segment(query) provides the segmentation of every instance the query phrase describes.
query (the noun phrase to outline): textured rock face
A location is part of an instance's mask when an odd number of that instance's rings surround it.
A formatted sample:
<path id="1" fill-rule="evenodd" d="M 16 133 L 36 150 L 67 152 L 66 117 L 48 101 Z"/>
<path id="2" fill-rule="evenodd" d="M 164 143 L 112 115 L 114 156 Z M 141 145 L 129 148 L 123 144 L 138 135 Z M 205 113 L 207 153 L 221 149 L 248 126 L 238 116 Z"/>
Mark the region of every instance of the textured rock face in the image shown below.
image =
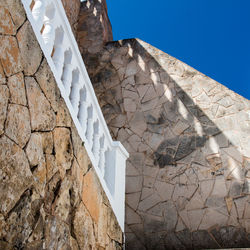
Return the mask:
<path id="1" fill-rule="evenodd" d="M 111 25 L 107 13 L 107 9 L 106 0 L 88 0 L 81 3 L 81 6 L 79 16 L 76 36 L 80 49 L 81 53 L 87 56 L 91 53 L 95 53 L 99 52 L 105 43 L 113 40 L 112 31 Z"/>
<path id="2" fill-rule="evenodd" d="M 0 51 L 0 189 L 0 249 L 122 249 L 123 235 L 93 168 L 80 138 L 58 89 L 53 76 L 44 58 L 20 3 L 19 0 L 0 1 Z"/>
<path id="3" fill-rule="evenodd" d="M 130 156 L 127 164 L 126 197 L 126 244 L 128 249 L 195 249 L 210 248 L 243 247 L 249 246 L 250 242 L 249 212 L 250 192 L 250 144 L 250 102 L 192 68 L 170 56 L 139 40 L 134 39 L 108 43 L 98 54 L 90 54 L 85 62 L 105 117 L 114 139 L 120 140 L 129 152 Z"/>

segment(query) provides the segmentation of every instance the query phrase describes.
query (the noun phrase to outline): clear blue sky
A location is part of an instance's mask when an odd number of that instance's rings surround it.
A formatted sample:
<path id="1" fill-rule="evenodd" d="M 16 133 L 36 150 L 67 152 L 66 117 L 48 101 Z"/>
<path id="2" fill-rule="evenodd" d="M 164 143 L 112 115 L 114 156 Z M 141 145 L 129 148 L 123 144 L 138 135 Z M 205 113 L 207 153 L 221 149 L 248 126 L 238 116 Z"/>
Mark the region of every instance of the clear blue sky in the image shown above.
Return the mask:
<path id="1" fill-rule="evenodd" d="M 109 16 L 112 24 L 114 40 L 118 40 L 128 38 L 139 38 L 147 42 L 169 54 L 179 59 L 212 78 L 238 93 L 248 99 L 250 99 L 250 0 L 156 0 L 107 0 Z"/>

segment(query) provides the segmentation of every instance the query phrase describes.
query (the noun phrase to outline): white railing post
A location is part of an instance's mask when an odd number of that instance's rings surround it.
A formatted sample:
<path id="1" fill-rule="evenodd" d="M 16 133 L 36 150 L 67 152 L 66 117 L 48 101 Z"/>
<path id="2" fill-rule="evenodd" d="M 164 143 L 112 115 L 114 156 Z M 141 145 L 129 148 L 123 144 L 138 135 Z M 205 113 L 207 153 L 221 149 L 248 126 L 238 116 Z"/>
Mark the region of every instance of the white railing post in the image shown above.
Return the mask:
<path id="1" fill-rule="evenodd" d="M 41 0 L 34 0 L 35 3 L 34 4 L 32 11 L 32 15 L 39 31 L 40 31 L 43 25 L 43 20 L 45 12 L 45 2 Z"/>
<path id="2" fill-rule="evenodd" d="M 73 67 L 72 65 L 67 63 L 68 64 L 64 64 L 63 70 L 63 74 L 62 79 L 65 90 L 67 96 L 69 97 L 70 93 L 71 85 L 72 81 L 72 77 Z"/>

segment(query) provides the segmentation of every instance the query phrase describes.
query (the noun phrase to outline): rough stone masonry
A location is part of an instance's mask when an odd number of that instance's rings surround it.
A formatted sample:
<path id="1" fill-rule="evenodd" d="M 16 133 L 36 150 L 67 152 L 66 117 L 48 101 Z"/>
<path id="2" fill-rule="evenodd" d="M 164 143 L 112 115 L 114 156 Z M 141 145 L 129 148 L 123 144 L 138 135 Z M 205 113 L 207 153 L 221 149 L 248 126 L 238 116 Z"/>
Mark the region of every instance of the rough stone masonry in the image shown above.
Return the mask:
<path id="1" fill-rule="evenodd" d="M 105 1 L 90 0 L 81 4 L 77 33 L 78 43 L 107 123 L 115 140 L 120 140 L 130 154 L 127 164 L 126 181 L 126 249 L 194 249 L 250 247 L 250 102 L 222 85 L 169 55 L 138 39 L 132 39 L 113 42 L 108 42 L 107 37 L 112 37 L 111 30 L 107 17 Z"/>
<path id="2" fill-rule="evenodd" d="M 35 37 L 20 0 L 0 0 L 0 7 L 0 249 L 37 249 L 88 249 L 122 249 L 123 236 L 113 212 L 98 179 L 60 93 L 53 76 Z M 69 17 L 73 10 L 78 13 L 77 7 L 72 9 L 71 1 Z M 74 13 L 71 22 L 73 28 L 75 21 Z"/>

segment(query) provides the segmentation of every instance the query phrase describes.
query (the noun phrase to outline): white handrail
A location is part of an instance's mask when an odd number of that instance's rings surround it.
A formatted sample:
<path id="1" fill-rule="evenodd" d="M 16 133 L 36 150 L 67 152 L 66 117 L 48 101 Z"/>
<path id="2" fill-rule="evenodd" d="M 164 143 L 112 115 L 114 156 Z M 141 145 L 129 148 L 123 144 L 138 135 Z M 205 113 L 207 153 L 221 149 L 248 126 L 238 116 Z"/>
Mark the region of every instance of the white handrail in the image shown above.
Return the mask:
<path id="1" fill-rule="evenodd" d="M 80 136 L 84 143 L 84 145 L 110 203 L 120 226 L 124 232 L 125 181 L 125 172 L 126 160 L 129 156 L 127 151 L 120 142 L 113 142 L 98 102 L 90 80 L 73 34 L 64 9 L 60 0 L 22 0 L 27 15 L 42 50 L 53 73 L 56 81 Z"/>

